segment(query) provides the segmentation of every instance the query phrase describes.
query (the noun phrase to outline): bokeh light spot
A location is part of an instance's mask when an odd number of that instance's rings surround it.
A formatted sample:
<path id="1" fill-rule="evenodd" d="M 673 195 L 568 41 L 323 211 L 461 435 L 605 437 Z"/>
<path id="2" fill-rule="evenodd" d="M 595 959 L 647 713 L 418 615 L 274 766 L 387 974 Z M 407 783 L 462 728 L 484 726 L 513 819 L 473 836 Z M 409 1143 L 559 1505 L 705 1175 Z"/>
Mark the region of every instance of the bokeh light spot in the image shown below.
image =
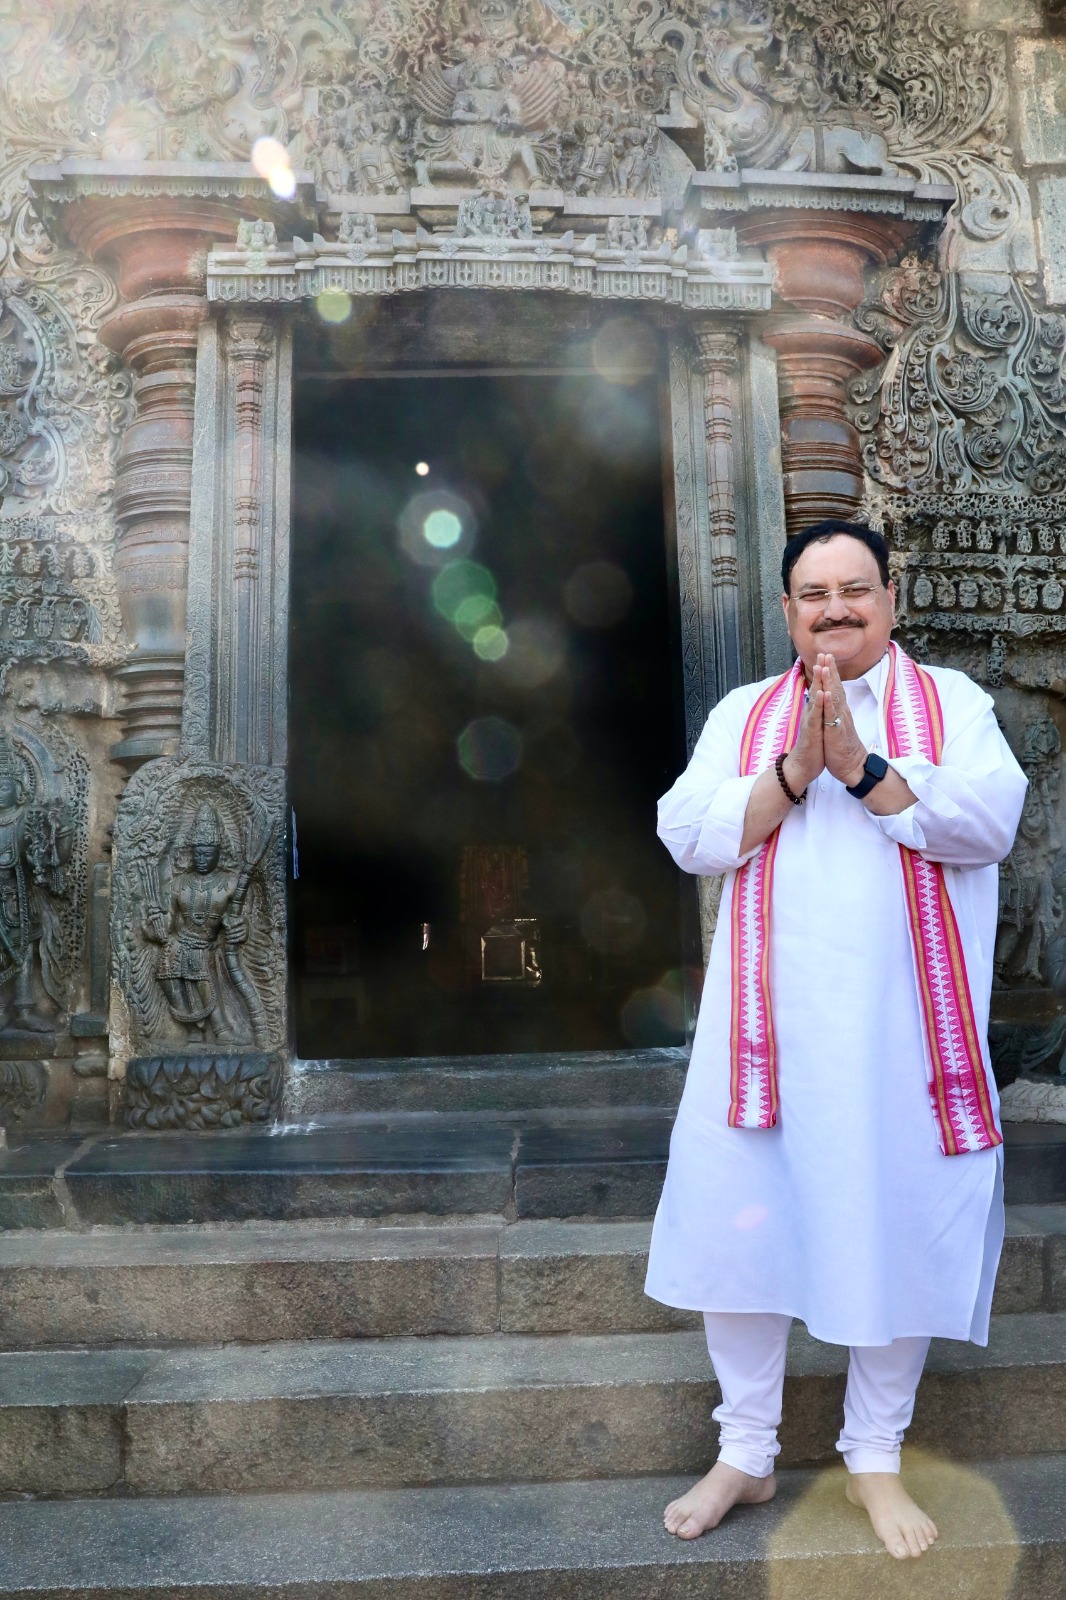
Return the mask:
<path id="1" fill-rule="evenodd" d="M 603 954 L 621 954 L 633 950 L 643 938 L 647 920 L 643 905 L 637 897 L 617 887 L 597 891 L 589 898 L 582 909 L 580 920 L 582 933 L 587 942 Z"/>
<path id="2" fill-rule="evenodd" d="M 436 549 L 452 549 L 459 541 L 462 534 L 462 521 L 453 510 L 441 507 L 430 512 L 423 521 L 423 534 L 428 543 Z"/>
<path id="3" fill-rule="evenodd" d="M 430 467 L 428 463 L 424 461 L 420 461 L 415 464 L 414 470 L 416 474 L 421 477 L 427 476 L 430 471 Z"/>
<path id="4" fill-rule="evenodd" d="M 288 150 L 276 139 L 265 135 L 254 142 L 251 152 L 251 163 L 257 175 L 266 180 L 275 194 L 281 198 L 290 199 L 295 195 L 296 183 Z"/>
<path id="5" fill-rule="evenodd" d="M 507 721 L 494 715 L 473 720 L 467 725 L 457 739 L 457 752 L 460 765 L 470 778 L 485 782 L 500 782 L 513 774 L 522 762 L 522 741 L 520 733 Z"/>
<path id="6" fill-rule="evenodd" d="M 457 608 L 453 621 L 458 632 L 469 641 L 473 641 L 482 629 L 488 627 L 499 627 L 502 623 L 502 614 L 496 602 L 487 595 L 475 594 L 467 597 Z"/>
<path id="7" fill-rule="evenodd" d="M 677 970 L 666 973 L 656 984 L 636 989 L 622 1008 L 620 1019 L 623 1033 L 629 1043 L 640 1046 L 682 1041 L 685 1033 L 685 1003 L 683 974 Z"/>
<path id="8" fill-rule="evenodd" d="M 568 612 L 575 621 L 586 628 L 607 628 L 615 625 L 627 615 L 633 601 L 633 587 L 625 571 L 614 563 L 604 560 L 585 563 L 576 568 L 564 586 L 564 601 Z"/>
<path id="9" fill-rule="evenodd" d="M 435 609 L 450 622 L 457 622 L 461 610 L 468 602 L 475 601 L 485 606 L 485 610 L 474 614 L 484 620 L 488 607 L 494 604 L 496 595 L 496 583 L 490 571 L 477 563 L 460 560 L 450 562 L 440 571 L 433 582 L 431 592 Z"/>
<path id="10" fill-rule="evenodd" d="M 506 631 L 498 625 L 488 625 L 479 628 L 473 639 L 473 649 L 480 659 L 490 662 L 499 662 L 507 653 L 510 644 Z"/>
<path id="11" fill-rule="evenodd" d="M 565 661 L 565 640 L 559 626 L 549 618 L 532 617 L 516 620 L 508 629 L 510 645 L 505 662 L 501 663 L 501 673 L 509 683 L 522 688 L 537 688 L 546 683 L 559 672 Z"/>
<path id="12" fill-rule="evenodd" d="M 472 509 L 462 497 L 445 489 L 425 488 L 413 494 L 399 515 L 397 522 L 401 547 L 406 555 L 419 566 L 440 566 L 469 551 L 475 539 L 476 522 Z"/>
<path id="13" fill-rule="evenodd" d="M 634 384 L 655 370 L 658 363 L 658 352 L 655 334 L 648 324 L 638 317 L 621 315 L 608 318 L 601 326 L 592 342 L 592 362 L 597 373 L 609 382 L 626 385 Z"/>
<path id="14" fill-rule="evenodd" d="M 318 314 L 323 321 L 331 325 L 340 325 L 347 321 L 352 311 L 352 297 L 344 290 L 334 287 L 326 287 L 315 298 L 315 307 Z"/>

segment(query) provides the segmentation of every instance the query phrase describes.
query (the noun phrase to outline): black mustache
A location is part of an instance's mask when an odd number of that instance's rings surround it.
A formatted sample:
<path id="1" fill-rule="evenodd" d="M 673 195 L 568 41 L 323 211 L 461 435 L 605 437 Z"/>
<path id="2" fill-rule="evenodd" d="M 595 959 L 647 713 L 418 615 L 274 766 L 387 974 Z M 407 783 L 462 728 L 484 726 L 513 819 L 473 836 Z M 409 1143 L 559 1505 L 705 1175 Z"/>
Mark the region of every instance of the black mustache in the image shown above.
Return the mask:
<path id="1" fill-rule="evenodd" d="M 828 621 L 817 624 L 811 629 L 814 633 L 850 627 L 863 628 L 867 625 L 862 619 L 851 619 L 842 622 Z"/>

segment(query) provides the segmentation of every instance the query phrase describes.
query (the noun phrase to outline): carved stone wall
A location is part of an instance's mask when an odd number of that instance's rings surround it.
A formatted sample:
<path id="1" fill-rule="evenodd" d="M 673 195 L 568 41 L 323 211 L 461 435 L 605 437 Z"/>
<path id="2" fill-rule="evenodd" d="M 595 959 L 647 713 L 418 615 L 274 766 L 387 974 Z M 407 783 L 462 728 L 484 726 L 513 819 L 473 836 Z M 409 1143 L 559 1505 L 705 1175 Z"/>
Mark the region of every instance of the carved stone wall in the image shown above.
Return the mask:
<path id="1" fill-rule="evenodd" d="M 260 959 L 283 963 L 282 790 L 285 753 L 286 379 L 294 306 L 331 294 L 366 302 L 476 287 L 641 302 L 665 322 L 689 735 L 723 687 L 781 662 L 773 562 L 785 526 L 863 500 L 893 540 L 905 639 L 926 658 L 960 665 L 988 685 L 1032 783 L 1021 839 L 1004 875 L 996 1012 L 1003 1067 L 1059 1065 L 1066 1034 L 1062 753 L 1066 729 L 1066 147 L 1061 6 L 1029 4 L 981 29 L 966 0 L 395 0 L 63 1 L 21 9 L 0 61 L 0 763 L 7 738 L 18 783 L 11 806 L 32 931 L 54 913 L 62 941 L 15 929 L 23 1013 L 49 1022 L 34 1045 L 0 1039 L 0 1111 L 50 1121 L 99 1113 L 106 1056 L 110 830 L 126 773 L 134 770 L 115 828 L 113 1073 L 133 1059 L 131 1115 L 148 1126 L 212 1125 L 270 1103 L 284 1017 L 259 987 Z M 296 199 L 281 202 L 246 164 L 261 135 L 284 147 Z"/>

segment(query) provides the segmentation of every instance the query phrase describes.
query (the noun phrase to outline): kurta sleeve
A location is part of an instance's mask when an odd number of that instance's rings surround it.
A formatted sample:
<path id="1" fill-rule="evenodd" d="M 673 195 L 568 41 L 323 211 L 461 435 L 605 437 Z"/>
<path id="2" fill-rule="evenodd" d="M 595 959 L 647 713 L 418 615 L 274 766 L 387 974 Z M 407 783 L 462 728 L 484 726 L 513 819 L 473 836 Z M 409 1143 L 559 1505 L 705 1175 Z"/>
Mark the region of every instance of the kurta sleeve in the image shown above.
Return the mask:
<path id="1" fill-rule="evenodd" d="M 993 698 L 967 680 L 942 694 L 945 724 L 945 743 L 940 766 L 919 755 L 894 758 L 891 763 L 915 794 L 917 803 L 900 813 L 883 817 L 868 813 L 887 836 L 930 859 L 959 867 L 982 867 L 1000 862 L 1012 847 L 1028 782 L 996 723 Z"/>
<path id="2" fill-rule="evenodd" d="M 739 853 L 747 805 L 756 776 L 738 776 L 740 743 L 748 708 L 736 692 L 723 699 L 710 715 L 685 771 L 658 804 L 658 834 L 679 867 L 692 874 L 713 875 L 732 870 L 756 852 Z"/>

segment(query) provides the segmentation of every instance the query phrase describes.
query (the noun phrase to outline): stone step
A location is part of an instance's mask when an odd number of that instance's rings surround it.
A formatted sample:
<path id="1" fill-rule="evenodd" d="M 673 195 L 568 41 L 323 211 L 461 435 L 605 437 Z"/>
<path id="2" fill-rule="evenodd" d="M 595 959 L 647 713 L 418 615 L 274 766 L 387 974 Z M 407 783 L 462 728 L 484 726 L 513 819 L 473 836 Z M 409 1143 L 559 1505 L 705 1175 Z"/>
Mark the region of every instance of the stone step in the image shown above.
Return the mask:
<path id="1" fill-rule="evenodd" d="M 699 1317 L 660 1306 L 642 1293 L 651 1222 L 541 1222 L 482 1225 L 473 1222 L 396 1228 L 326 1223 L 251 1224 L 239 1227 L 110 1228 L 88 1232 L 20 1230 L 0 1235 L 0 1349 L 35 1349 L 62 1345 L 175 1344 L 488 1333 L 578 1334 L 651 1332 L 698 1326 Z M 1007 1233 L 994 1302 L 996 1312 L 1066 1311 L 1066 1205 L 1007 1209 Z"/>
<path id="2" fill-rule="evenodd" d="M 687 1048 L 651 1048 L 631 1051 L 494 1055 L 345 1061 L 301 1061 L 292 1065 L 286 1087 L 285 1106 L 288 1118 L 317 1117 L 324 1114 L 413 1111 L 461 1112 L 569 1108 L 589 1109 L 634 1106 L 677 1108 L 688 1063 Z"/>
<path id="3" fill-rule="evenodd" d="M 1060 1600 L 1066 1589 L 1066 1459 L 1039 1457 L 965 1466 L 911 1455 L 905 1480 L 939 1525 L 940 1543 L 919 1562 L 892 1562 L 879 1546 L 864 1515 L 843 1500 L 843 1469 L 782 1472 L 776 1498 L 769 1506 L 737 1508 L 715 1533 L 687 1544 L 663 1531 L 661 1509 L 691 1481 L 673 1478 L 350 1492 L 124 1500 L 68 1500 L 0 1504 L 0 1600 L 278 1600 L 548 1600 L 828 1600 L 1045 1600 Z"/>
<path id="4" fill-rule="evenodd" d="M 0 1492 L 33 1494 L 179 1494 L 402 1487 L 437 1484 L 601 1478 L 700 1471 L 713 1456 L 716 1432 L 710 1414 L 719 1397 L 700 1332 L 535 1338 L 523 1335 L 366 1341 L 322 1341 L 168 1349 L 9 1353 L 0 1355 Z M 998 1455 L 1066 1451 L 1066 1314 L 1032 1313 L 996 1318 L 988 1350 L 945 1341 L 932 1349 L 910 1434 L 914 1443 L 956 1458 L 981 1457 L 993 1438 Z M 797 1327 L 790 1348 L 782 1442 L 783 1466 L 833 1460 L 843 1393 L 847 1351 L 815 1342 Z"/>
<path id="5" fill-rule="evenodd" d="M 309 1119 L 268 1129 L 209 1134 L 100 1134 L 83 1139 L 13 1135 L 10 1149 L 0 1151 L 0 1229 L 82 1227 L 123 1223 L 166 1224 L 357 1217 L 494 1215 L 509 1218 L 652 1216 L 665 1174 L 673 1112 L 665 1108 L 620 1106 L 607 1109 L 548 1109 L 485 1113 L 377 1113 Z M 1066 1201 L 1066 1128 L 1007 1125 L 1005 1183 L 1008 1202 L 1045 1203 Z"/>

